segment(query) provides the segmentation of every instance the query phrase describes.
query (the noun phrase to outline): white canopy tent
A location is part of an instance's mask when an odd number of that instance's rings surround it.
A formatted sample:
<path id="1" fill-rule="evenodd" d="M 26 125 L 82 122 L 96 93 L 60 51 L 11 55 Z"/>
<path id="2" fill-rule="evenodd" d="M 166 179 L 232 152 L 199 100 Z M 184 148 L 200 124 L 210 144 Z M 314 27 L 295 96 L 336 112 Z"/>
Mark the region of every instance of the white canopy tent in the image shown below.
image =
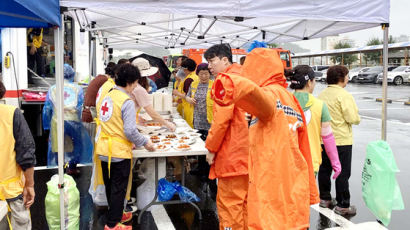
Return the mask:
<path id="1" fill-rule="evenodd" d="M 231 0 L 227 1 L 215 0 L 71 0 L 60 0 L 61 6 L 67 7 L 69 12 L 82 26 L 84 30 L 94 31 L 100 42 L 111 48 L 148 48 L 153 46 L 167 48 L 205 48 L 223 42 L 230 43 L 233 48 L 242 48 L 247 46 L 254 40 L 263 40 L 269 43 L 278 43 L 312 39 L 374 27 L 382 25 L 384 32 L 384 67 L 382 121 L 382 139 L 386 141 L 387 55 L 388 26 L 390 11 L 390 0 L 350 0 L 346 1 L 332 0 L 291 0 L 287 1 L 277 0 Z"/>
<path id="2" fill-rule="evenodd" d="M 150 47 L 156 46 L 165 48 L 182 47 L 205 47 L 222 42 L 228 42 L 234 47 L 246 47 L 253 39 L 264 40 L 269 43 L 277 43 L 311 39 L 369 28 L 384 24 L 384 46 L 383 53 L 384 59 L 382 139 L 386 140 L 387 57 L 388 28 L 390 8 L 390 0 L 351 0 L 347 1 L 331 0 L 229 0 L 225 1 L 217 0 L 82 0 L 61 0 L 60 5 L 68 8 L 68 12 L 82 25 L 84 30 L 95 31 L 94 35 L 106 46 L 127 48 Z M 57 114 L 59 182 L 60 190 L 60 213 L 64 213 L 63 178 L 63 140 L 64 134 L 63 95 L 63 72 L 64 30 L 62 22 L 60 27 L 55 30 L 56 69 L 57 101 Z M 60 215 L 61 221 L 61 229 L 65 228 L 65 215 Z"/>
<path id="3" fill-rule="evenodd" d="M 135 48 L 143 46 L 157 46 L 167 48 L 193 47 L 194 48 L 205 47 L 222 42 L 229 42 L 232 47 L 239 48 L 244 47 L 255 39 L 264 40 L 269 43 L 277 43 L 304 40 L 322 37 L 374 27 L 389 21 L 389 0 L 368 0 L 342 1 L 332 0 L 298 1 L 262 1 L 242 0 L 230 1 L 210 0 L 206 1 L 178 0 L 141 1 L 127 0 L 118 1 L 108 0 L 62 0 L 60 5 L 69 7 L 73 16 L 89 31 L 102 31 L 104 43 L 114 48 Z M 92 27 L 93 21 L 97 23 Z"/>

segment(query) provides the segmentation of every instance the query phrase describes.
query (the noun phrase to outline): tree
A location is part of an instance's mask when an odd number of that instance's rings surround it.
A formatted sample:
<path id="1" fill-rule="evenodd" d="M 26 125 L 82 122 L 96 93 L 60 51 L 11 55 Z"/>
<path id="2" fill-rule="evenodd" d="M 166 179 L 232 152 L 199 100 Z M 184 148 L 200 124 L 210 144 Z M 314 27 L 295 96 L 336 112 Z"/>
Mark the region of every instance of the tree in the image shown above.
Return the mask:
<path id="1" fill-rule="evenodd" d="M 383 51 L 372 51 L 374 52 L 369 52 L 365 54 L 365 57 L 367 61 L 372 61 L 376 63 L 377 63 L 381 62 L 382 52 Z M 384 40 L 376 38 L 372 38 L 367 42 L 367 46 L 382 45 Z M 396 38 L 395 40 L 392 36 L 389 36 L 389 40 L 388 43 L 391 44 L 396 42 Z"/>
<path id="2" fill-rule="evenodd" d="M 344 65 L 350 65 L 356 61 L 358 60 L 358 59 L 357 55 L 353 54 L 339 54 L 332 57 L 331 58 L 332 62 L 339 65 L 343 64 Z M 339 41 L 339 42 L 335 44 L 334 49 L 341 49 L 348 48 L 352 48 L 350 44 L 346 42 L 342 41 Z M 343 58 L 343 63 L 342 61 Z"/>

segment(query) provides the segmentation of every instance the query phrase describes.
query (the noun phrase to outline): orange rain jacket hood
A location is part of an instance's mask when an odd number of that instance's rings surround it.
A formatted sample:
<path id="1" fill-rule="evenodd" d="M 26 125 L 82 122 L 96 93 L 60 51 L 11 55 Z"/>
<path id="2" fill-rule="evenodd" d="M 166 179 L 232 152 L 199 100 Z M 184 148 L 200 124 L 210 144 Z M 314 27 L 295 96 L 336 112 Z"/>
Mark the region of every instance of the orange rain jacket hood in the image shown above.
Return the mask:
<path id="1" fill-rule="evenodd" d="M 276 51 L 268 49 L 258 48 L 249 53 L 242 69 L 241 77 L 231 74 L 220 74 L 214 84 L 212 92 L 216 103 L 227 106 L 235 103 L 235 106 L 242 108 L 253 116 L 249 131 L 250 144 L 249 157 L 248 223 L 249 229 L 267 230 L 272 229 L 300 229 L 309 227 L 310 204 L 314 204 L 319 202 L 318 192 L 314 176 L 305 120 L 303 112 L 296 98 L 286 90 L 287 84 L 284 76 L 282 63 Z"/>
<path id="2" fill-rule="evenodd" d="M 206 148 L 211 152 L 215 153 L 215 163 L 211 165 L 209 177 L 211 179 L 222 177 L 239 176 L 248 174 L 248 159 L 249 147 L 248 124 L 245 118 L 245 112 L 241 109 L 233 105 L 222 107 L 214 103 L 214 118 L 206 140 Z M 226 69 L 223 73 L 234 74 L 239 74 L 241 70 L 241 66 L 235 63 Z"/>

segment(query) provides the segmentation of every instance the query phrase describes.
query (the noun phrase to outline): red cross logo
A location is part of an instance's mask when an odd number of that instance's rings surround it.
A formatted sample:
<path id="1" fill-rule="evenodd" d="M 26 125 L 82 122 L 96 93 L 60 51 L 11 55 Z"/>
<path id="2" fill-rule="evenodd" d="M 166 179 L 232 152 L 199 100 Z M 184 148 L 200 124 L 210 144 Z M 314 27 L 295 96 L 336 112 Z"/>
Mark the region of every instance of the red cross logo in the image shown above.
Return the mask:
<path id="1" fill-rule="evenodd" d="M 111 118 L 113 110 L 113 104 L 111 98 L 107 97 L 102 101 L 101 107 L 99 112 L 101 121 L 106 122 Z"/>
<path id="2" fill-rule="evenodd" d="M 106 111 L 107 113 L 109 109 L 107 106 L 107 100 L 103 106 L 102 106 L 101 110 L 103 111 L 103 115 L 105 115 Z"/>
<path id="3" fill-rule="evenodd" d="M 70 98 L 70 94 L 68 94 L 65 90 L 64 92 L 64 100 L 66 100 L 69 96 Z"/>

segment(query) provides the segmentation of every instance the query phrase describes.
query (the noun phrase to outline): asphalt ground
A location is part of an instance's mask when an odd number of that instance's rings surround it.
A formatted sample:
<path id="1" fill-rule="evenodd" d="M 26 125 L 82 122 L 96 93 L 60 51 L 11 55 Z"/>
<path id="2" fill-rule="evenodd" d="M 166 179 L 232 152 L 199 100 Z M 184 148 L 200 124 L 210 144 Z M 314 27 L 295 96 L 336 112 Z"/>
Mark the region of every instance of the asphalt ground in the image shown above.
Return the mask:
<path id="1" fill-rule="evenodd" d="M 345 87 L 354 97 L 358 106 L 361 117 L 361 122 L 358 126 L 353 126 L 353 135 L 354 141 L 353 148 L 351 177 L 349 182 L 351 195 L 351 204 L 357 206 L 357 215 L 349 219 L 352 223 L 357 224 L 376 221 L 376 217 L 369 211 L 364 202 L 362 196 L 362 190 L 361 177 L 366 155 L 366 147 L 369 142 L 376 141 L 381 139 L 381 128 L 382 124 L 381 117 L 381 111 L 382 103 L 375 100 L 382 97 L 382 86 L 377 84 L 349 84 Z M 400 172 L 396 176 L 399 184 L 406 209 L 402 211 L 393 211 L 391 222 L 387 228 L 390 229 L 410 229 L 410 212 L 407 210 L 410 206 L 410 180 L 408 179 L 410 176 L 410 106 L 404 105 L 404 101 L 409 101 L 410 95 L 410 85 L 405 85 L 399 86 L 389 85 L 387 94 L 392 103 L 387 105 L 387 140 L 394 154 Z M 337 226 L 334 221 L 321 217 L 315 210 L 311 214 L 311 229 L 324 229 Z M 313 94 L 318 95 L 327 85 L 323 83 L 317 83 Z M 333 196 L 334 194 L 334 184 L 332 188 Z"/>

